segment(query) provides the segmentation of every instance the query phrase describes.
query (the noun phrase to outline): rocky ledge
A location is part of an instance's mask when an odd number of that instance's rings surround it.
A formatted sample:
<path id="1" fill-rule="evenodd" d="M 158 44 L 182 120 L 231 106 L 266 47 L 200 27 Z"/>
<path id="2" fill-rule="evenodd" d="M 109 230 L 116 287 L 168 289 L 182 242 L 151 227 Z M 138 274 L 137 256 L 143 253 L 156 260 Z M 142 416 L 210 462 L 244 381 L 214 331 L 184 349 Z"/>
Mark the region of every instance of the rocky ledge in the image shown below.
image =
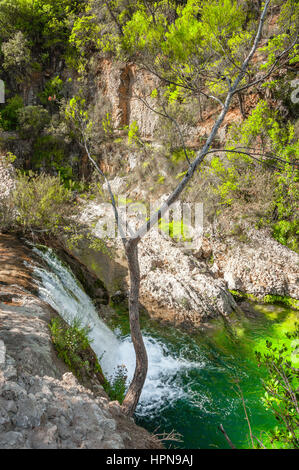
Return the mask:
<path id="1" fill-rule="evenodd" d="M 132 420 L 122 415 L 118 402 L 110 402 L 101 385 L 94 383 L 91 389 L 79 383 L 74 376 L 58 358 L 53 347 L 48 325 L 51 319 L 57 314 L 46 304 L 38 298 L 30 268 L 25 264 L 32 262 L 32 252 L 14 237 L 7 235 L 0 235 L 0 448 L 5 449 L 30 448 L 90 448 L 105 449 L 160 448 L 161 444 L 145 430 L 136 426 Z"/>

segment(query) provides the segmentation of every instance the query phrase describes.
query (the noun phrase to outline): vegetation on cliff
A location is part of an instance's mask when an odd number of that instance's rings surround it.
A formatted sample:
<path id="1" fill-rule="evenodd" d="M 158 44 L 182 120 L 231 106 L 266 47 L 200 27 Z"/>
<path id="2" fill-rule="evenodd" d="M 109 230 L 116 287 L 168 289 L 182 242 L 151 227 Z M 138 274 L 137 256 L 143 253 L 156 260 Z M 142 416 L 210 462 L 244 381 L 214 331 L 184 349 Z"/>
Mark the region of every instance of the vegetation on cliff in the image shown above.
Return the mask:
<path id="1" fill-rule="evenodd" d="M 98 2 L 93 0 L 60 2 L 56 0 L 39 1 L 25 0 L 2 0 L 0 4 L 0 33 L 2 64 L 0 74 L 5 84 L 6 102 L 0 106 L 0 123 L 3 130 L 10 132 L 1 136 L 2 152 L 11 151 L 17 155 L 17 165 L 25 170 L 44 171 L 60 176 L 64 185 L 73 190 L 99 194 L 96 186 L 90 186 L 92 169 L 78 138 L 78 131 L 70 118 L 70 108 L 77 102 L 88 113 L 90 149 L 98 160 L 113 165 L 118 174 L 123 172 L 124 162 L 112 159 L 114 148 L 124 156 L 135 151 L 140 157 L 139 182 L 147 185 L 149 194 L 160 194 L 184 176 L 186 169 L 186 157 L 192 160 L 198 143 L 192 142 L 190 131 L 201 128 L 218 109 L 229 82 L 233 82 L 238 72 L 246 50 L 253 39 L 262 2 L 224 0 L 211 2 L 199 1 L 144 1 L 132 2 L 124 0 Z M 272 0 L 257 57 L 252 61 L 233 102 L 234 115 L 226 122 L 226 136 L 224 148 L 215 141 L 215 149 L 206 160 L 199 175 L 190 185 L 184 198 L 191 200 L 205 200 L 205 214 L 208 221 L 216 222 L 224 233 L 233 230 L 226 220 L 270 228 L 274 238 L 294 250 L 298 250 L 298 224 L 296 216 L 298 201 L 298 124 L 296 120 L 299 106 L 294 83 L 296 76 L 298 53 L 296 42 L 298 31 L 298 5 L 292 0 L 285 1 Z M 152 139 L 160 144 L 159 149 L 152 147 L 140 136 L 137 121 L 114 123 L 112 105 L 102 91 L 95 101 L 93 90 L 101 60 L 119 60 L 142 68 L 158 80 L 137 96 L 119 97 L 128 100 L 141 100 L 158 113 L 159 121 Z M 137 183 L 132 175 L 130 183 L 132 187 Z"/>
<path id="2" fill-rule="evenodd" d="M 75 239 L 82 237 L 71 217 L 76 208 L 77 196 L 104 198 L 96 178 L 105 177 L 118 223 L 119 217 L 107 176 L 124 173 L 129 153 L 138 155 L 138 184 L 147 188 L 146 193 L 154 196 L 167 192 L 171 194 L 150 222 L 159 223 L 169 207 L 180 196 L 189 201 L 204 200 L 207 220 L 217 226 L 220 234 L 232 234 L 250 224 L 268 229 L 274 238 L 294 251 L 298 251 L 298 221 L 296 214 L 298 203 L 298 103 L 297 90 L 299 7 L 295 0 L 250 1 L 246 0 L 137 0 L 78 1 L 0 0 L 0 45 L 2 65 L 0 75 L 5 84 L 6 101 L 0 107 L 1 149 L 10 158 L 15 153 L 15 164 L 19 169 L 16 188 L 7 199 L 1 202 L 1 229 L 37 233 L 70 232 Z M 130 415 L 135 411 L 147 371 L 147 357 L 139 327 L 139 296 L 140 278 L 137 244 L 150 229 L 148 222 L 133 237 L 122 236 L 131 276 L 130 310 L 131 326 L 137 361 L 136 372 L 124 401 L 123 410 Z M 139 100 L 158 121 L 151 136 L 142 135 L 141 123 L 129 118 L 133 100 Z M 103 64 L 119 63 L 120 85 L 110 100 L 104 83 L 98 90 L 95 84 L 103 71 Z M 152 79 L 133 96 L 133 69 L 146 73 Z M 136 177 L 128 175 L 128 190 L 136 185 Z M 113 157 L 117 148 L 121 158 Z"/>

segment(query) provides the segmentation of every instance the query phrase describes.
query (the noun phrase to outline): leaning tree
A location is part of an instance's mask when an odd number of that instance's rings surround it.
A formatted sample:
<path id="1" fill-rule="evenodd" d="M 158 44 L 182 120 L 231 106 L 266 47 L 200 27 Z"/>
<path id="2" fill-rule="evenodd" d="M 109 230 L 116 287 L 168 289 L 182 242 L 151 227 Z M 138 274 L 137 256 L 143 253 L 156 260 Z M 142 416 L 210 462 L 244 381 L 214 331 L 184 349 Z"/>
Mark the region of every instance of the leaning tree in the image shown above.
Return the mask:
<path id="1" fill-rule="evenodd" d="M 266 0 L 258 17 L 252 22 L 250 31 L 243 31 L 245 18 L 238 19 L 243 5 L 231 0 L 212 1 L 212 8 L 203 25 L 203 14 L 200 6 L 203 2 L 188 0 L 175 10 L 175 14 L 165 32 L 165 21 L 161 27 L 159 12 L 159 4 L 165 9 L 165 1 L 151 2 L 140 0 L 135 4 L 137 15 L 129 9 L 125 23 L 121 9 L 122 1 L 111 2 L 108 0 L 100 4 L 102 9 L 105 5 L 112 24 L 114 21 L 120 45 L 133 55 L 133 59 L 159 79 L 162 84 L 176 93 L 178 88 L 187 91 L 193 96 L 203 96 L 207 100 L 213 100 L 221 109 L 209 135 L 201 149 L 197 152 L 192 162 L 189 158 L 179 124 L 167 111 L 165 105 L 155 110 L 142 95 L 137 97 L 160 115 L 173 121 L 183 145 L 186 158 L 187 169 L 182 179 L 159 209 L 138 229 L 127 234 L 117 207 L 116 201 L 110 185 L 92 153 L 89 135 L 92 124 L 84 107 L 84 101 L 73 100 L 68 115 L 73 121 L 80 136 L 80 141 L 97 173 L 106 180 L 117 225 L 119 229 L 127 259 L 130 277 L 129 314 L 131 334 L 136 356 L 135 372 L 121 407 L 126 415 L 133 415 L 138 403 L 148 371 L 148 359 L 139 322 L 139 307 L 140 273 L 138 254 L 138 246 L 144 236 L 158 223 L 180 196 L 208 154 L 214 151 L 211 146 L 235 98 L 242 104 L 242 93 L 252 87 L 262 83 L 283 65 L 296 55 L 297 31 L 293 28 L 290 35 L 284 35 L 280 48 L 273 49 L 270 39 L 268 55 L 269 59 L 263 72 L 256 76 L 257 56 L 261 46 L 266 47 L 262 42 L 264 25 L 271 6 L 271 0 Z M 227 152 L 244 153 L 258 160 L 262 154 L 240 148 L 219 151 Z M 217 32 L 217 24 L 227 12 L 227 21 L 223 29 Z M 183 51 L 180 42 L 184 34 L 188 36 Z M 229 9 L 233 5 L 235 14 L 230 18 Z M 109 43 L 110 37 L 105 31 L 104 40 Z M 235 30 L 230 23 L 236 21 Z M 204 45 L 200 50 L 201 39 Z M 221 93 L 217 92 L 221 84 Z M 222 10 L 221 5 L 227 9 Z"/>

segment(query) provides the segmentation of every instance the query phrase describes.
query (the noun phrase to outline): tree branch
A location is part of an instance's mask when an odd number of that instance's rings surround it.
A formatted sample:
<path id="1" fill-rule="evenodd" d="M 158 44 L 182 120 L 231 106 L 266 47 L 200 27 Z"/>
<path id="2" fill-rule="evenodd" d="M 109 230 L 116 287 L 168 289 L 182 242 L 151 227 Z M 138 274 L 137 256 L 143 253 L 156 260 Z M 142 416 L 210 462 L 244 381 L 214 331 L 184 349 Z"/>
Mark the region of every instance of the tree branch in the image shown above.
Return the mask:
<path id="1" fill-rule="evenodd" d="M 239 84 L 244 77 L 248 65 L 256 51 L 259 43 L 269 4 L 271 0 L 266 0 L 262 14 L 259 23 L 255 39 L 252 47 L 248 55 L 242 64 L 241 71 L 229 91 L 222 110 L 214 125 L 212 130 L 202 150 L 198 152 L 196 158 L 190 166 L 186 174 L 182 180 L 158 211 L 151 217 L 149 221 L 142 226 L 134 235 L 137 241 L 140 241 L 143 236 L 160 220 L 169 209 L 170 206 L 176 201 L 191 179 L 197 169 L 203 161 L 208 152 L 215 137 L 229 109 L 233 97 L 237 89 Z"/>

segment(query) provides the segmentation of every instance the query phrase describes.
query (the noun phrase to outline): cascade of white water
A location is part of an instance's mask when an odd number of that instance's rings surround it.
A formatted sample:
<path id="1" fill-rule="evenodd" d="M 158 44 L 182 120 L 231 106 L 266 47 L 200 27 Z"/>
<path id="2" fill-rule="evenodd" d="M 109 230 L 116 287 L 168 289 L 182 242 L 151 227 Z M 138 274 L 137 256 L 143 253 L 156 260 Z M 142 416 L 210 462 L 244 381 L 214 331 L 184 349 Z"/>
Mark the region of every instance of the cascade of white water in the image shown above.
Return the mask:
<path id="1" fill-rule="evenodd" d="M 54 308 L 67 323 L 71 324 L 77 318 L 82 325 L 90 328 L 89 336 L 92 341 L 91 345 L 99 359 L 104 372 L 108 376 L 112 376 L 118 365 L 125 365 L 128 371 L 128 382 L 133 376 L 135 365 L 135 355 L 130 336 L 121 338 L 111 331 L 99 317 L 94 305 L 68 267 L 62 263 L 50 249 L 44 250 L 34 248 L 35 253 L 46 262 L 47 268 L 40 266 L 33 266 L 39 288 L 39 296 Z M 149 371 L 137 412 L 142 415 L 147 415 L 164 407 L 186 395 L 186 390 L 177 382 L 177 376 L 182 370 L 195 367 L 202 368 L 202 363 L 192 363 L 182 358 L 176 357 L 170 353 L 166 346 L 146 333 L 144 338 L 149 358 Z"/>

